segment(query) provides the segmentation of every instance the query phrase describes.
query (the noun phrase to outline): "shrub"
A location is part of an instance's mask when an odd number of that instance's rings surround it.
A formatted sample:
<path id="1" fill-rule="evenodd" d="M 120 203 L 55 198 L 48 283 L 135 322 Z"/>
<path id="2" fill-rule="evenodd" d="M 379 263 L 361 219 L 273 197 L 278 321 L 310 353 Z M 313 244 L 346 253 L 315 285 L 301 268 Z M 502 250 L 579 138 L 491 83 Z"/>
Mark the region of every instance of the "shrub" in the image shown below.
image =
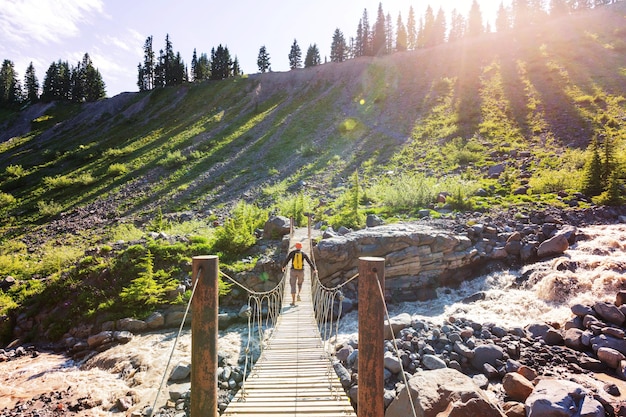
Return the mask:
<path id="1" fill-rule="evenodd" d="M 413 210 L 421 207 L 425 207 L 434 201 L 437 194 L 435 180 L 431 179 L 420 173 L 405 173 L 393 178 L 385 177 L 372 186 L 366 193 L 371 196 L 382 205 L 388 207 L 392 213 L 396 213 L 400 211 Z"/>
<path id="2" fill-rule="evenodd" d="M 174 151 L 169 151 L 163 159 L 159 161 L 159 165 L 171 168 L 177 167 L 183 164 L 187 159 L 181 152 L 182 151 L 178 150 Z"/>
<path id="3" fill-rule="evenodd" d="M 150 251 L 147 251 L 140 266 L 142 269 L 137 278 L 133 279 L 128 287 L 124 287 L 120 295 L 121 300 L 127 303 L 134 304 L 138 304 L 146 306 L 153 306 L 159 304 L 163 301 L 166 288 L 158 283 L 153 269 L 154 259 Z"/>
<path id="4" fill-rule="evenodd" d="M 0 192 L 0 210 L 4 209 L 9 208 L 15 204 L 16 200 L 14 196 L 8 193 L 6 193 Z"/>
<path id="5" fill-rule="evenodd" d="M 234 208 L 230 218 L 226 220 L 222 226 L 216 229 L 214 247 L 217 251 L 221 251 L 226 259 L 231 259 L 235 256 L 243 253 L 256 243 L 255 230 L 263 226 L 267 218 L 267 213 L 263 210 L 254 205 L 251 205 L 244 202 L 239 202 Z"/>
<path id="6" fill-rule="evenodd" d="M 23 176 L 25 172 L 24 168 L 20 165 L 9 165 L 5 170 L 7 174 L 11 177 L 15 178 L 19 178 Z"/>
<path id="7" fill-rule="evenodd" d="M 125 164 L 119 163 L 112 163 L 107 170 L 107 174 L 114 177 L 117 177 L 128 173 L 128 169 Z"/>
<path id="8" fill-rule="evenodd" d="M 294 224 L 298 226 L 303 226 L 307 224 L 305 213 L 310 212 L 314 206 L 313 198 L 301 191 L 299 193 L 280 200 L 277 204 L 280 214 L 286 217 L 293 218 L 294 220 Z"/>
<path id="9" fill-rule="evenodd" d="M 59 203 L 55 203 L 53 199 L 48 202 L 42 200 L 37 202 L 38 211 L 41 216 L 47 217 L 56 215 L 62 211 L 62 207 Z"/>

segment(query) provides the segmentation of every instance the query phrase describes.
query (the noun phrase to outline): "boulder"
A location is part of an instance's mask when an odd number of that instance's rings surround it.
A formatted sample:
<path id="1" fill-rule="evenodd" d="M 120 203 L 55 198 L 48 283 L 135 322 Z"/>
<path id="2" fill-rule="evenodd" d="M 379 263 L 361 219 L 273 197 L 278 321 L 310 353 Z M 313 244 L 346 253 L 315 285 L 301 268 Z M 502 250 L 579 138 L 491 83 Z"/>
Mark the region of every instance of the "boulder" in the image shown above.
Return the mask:
<path id="1" fill-rule="evenodd" d="M 149 330 L 150 329 L 156 329 L 164 326 L 165 322 L 165 317 L 162 313 L 158 312 L 153 312 L 150 316 L 145 319 L 145 322 Z"/>
<path id="2" fill-rule="evenodd" d="M 187 363 L 181 363 L 176 366 L 172 371 L 169 378 L 169 381 L 179 381 L 184 380 L 189 377 L 189 376 L 191 372 L 191 364 Z"/>
<path id="3" fill-rule="evenodd" d="M 496 366 L 496 361 L 501 360 L 504 355 L 503 349 L 497 345 L 493 345 L 488 344 L 477 346 L 474 350 L 474 356 L 471 360 L 472 365 L 477 369 L 481 371 L 484 369 L 484 365 L 487 363 L 492 366 Z"/>
<path id="4" fill-rule="evenodd" d="M 614 304 L 606 302 L 598 301 L 593 305 L 593 309 L 601 318 L 610 323 L 618 325 L 622 325 L 626 318 L 620 309 Z"/>
<path id="5" fill-rule="evenodd" d="M 394 317 L 384 323 L 384 339 L 388 340 L 392 339 L 392 329 L 394 334 L 397 338 L 400 331 L 411 326 L 412 320 L 411 315 L 407 313 L 402 313 Z"/>
<path id="6" fill-rule="evenodd" d="M 579 384 L 569 381 L 544 379 L 539 382 L 526 400 L 525 405 L 527 413 L 527 417 L 573 417 L 583 416 L 588 417 L 604 417 L 604 410 L 601 403 L 589 396 L 586 390 Z"/>
<path id="7" fill-rule="evenodd" d="M 600 347 L 596 352 L 598 359 L 604 363 L 611 368 L 616 369 L 620 366 L 621 362 L 626 359 L 624 355 L 616 350 L 608 347 Z"/>
<path id="8" fill-rule="evenodd" d="M 514 400 L 523 402 L 527 399 L 529 395 L 533 392 L 534 387 L 532 383 L 522 375 L 518 373 L 512 372 L 514 373 L 507 373 L 504 377 L 502 381 L 503 387 L 508 397 Z"/>
<path id="9" fill-rule="evenodd" d="M 419 372 L 408 380 L 408 387 L 403 388 L 396 399 L 392 401 L 385 413 L 385 417 L 404 417 L 413 415 L 408 393 L 409 389 L 417 415 L 423 417 L 504 417 L 504 413 L 494 404 L 490 400 L 483 390 L 476 386 L 470 377 L 450 368 Z"/>
<path id="10" fill-rule="evenodd" d="M 290 233 L 291 225 L 290 219 L 286 217 L 282 216 L 273 216 L 265 223 L 263 231 L 263 239 L 280 239 L 281 237 Z"/>
<path id="11" fill-rule="evenodd" d="M 137 333 L 146 331 L 149 328 L 145 321 L 132 318 L 125 318 L 117 321 L 116 324 L 116 328 L 121 331 L 127 331 Z"/>
<path id="12" fill-rule="evenodd" d="M 88 344 L 90 348 L 92 348 L 111 342 L 113 339 L 113 332 L 111 331 L 104 331 L 94 335 L 90 336 L 87 340 L 87 344 Z"/>
<path id="13" fill-rule="evenodd" d="M 542 242 L 537 249 L 537 256 L 541 258 L 546 257 L 557 255 L 564 253 L 569 247 L 569 243 L 566 236 L 562 234 L 558 234 L 553 237 Z"/>

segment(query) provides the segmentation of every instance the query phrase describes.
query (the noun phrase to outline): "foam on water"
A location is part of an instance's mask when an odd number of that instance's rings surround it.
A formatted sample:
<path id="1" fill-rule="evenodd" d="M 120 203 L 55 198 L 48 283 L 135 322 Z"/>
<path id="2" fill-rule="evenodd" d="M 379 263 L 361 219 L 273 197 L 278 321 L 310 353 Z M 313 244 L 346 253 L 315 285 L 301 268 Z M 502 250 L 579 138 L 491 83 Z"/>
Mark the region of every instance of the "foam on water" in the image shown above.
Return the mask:
<path id="1" fill-rule="evenodd" d="M 401 313 L 410 313 L 414 318 L 440 324 L 451 317 L 466 318 L 479 323 L 494 323 L 504 327 L 523 326 L 534 322 L 563 323 L 572 317 L 570 306 L 576 303 L 591 305 L 597 301 L 614 301 L 617 291 L 626 289 L 626 225 L 613 225 L 585 227 L 577 231 L 586 237 L 571 247 L 562 256 L 528 265 L 520 270 L 500 271 L 465 282 L 458 289 L 438 288 L 437 299 L 421 302 L 408 302 L 388 307 L 391 317 Z M 358 316 L 352 311 L 340 326 L 341 339 L 357 332 Z M 465 298 L 481 292 L 483 298 L 473 302 L 462 302 Z"/>

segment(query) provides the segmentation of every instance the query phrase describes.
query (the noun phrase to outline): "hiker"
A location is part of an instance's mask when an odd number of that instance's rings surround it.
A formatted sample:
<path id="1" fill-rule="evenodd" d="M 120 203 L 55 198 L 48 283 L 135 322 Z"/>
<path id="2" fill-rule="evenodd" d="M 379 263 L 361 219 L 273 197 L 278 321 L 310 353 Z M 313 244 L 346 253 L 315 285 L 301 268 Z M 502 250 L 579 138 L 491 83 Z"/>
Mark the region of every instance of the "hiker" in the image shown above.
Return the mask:
<path id="1" fill-rule="evenodd" d="M 282 266 L 283 273 L 290 260 L 292 263 L 290 274 L 290 282 L 292 301 L 291 306 L 296 306 L 296 282 L 297 284 L 297 300 L 301 301 L 300 293 L 302 288 L 304 277 L 304 260 L 308 263 L 312 271 L 313 272 L 317 273 L 317 270 L 307 255 L 302 250 L 302 244 L 298 241 L 295 245 L 295 249 L 290 252 L 287 257 Z"/>

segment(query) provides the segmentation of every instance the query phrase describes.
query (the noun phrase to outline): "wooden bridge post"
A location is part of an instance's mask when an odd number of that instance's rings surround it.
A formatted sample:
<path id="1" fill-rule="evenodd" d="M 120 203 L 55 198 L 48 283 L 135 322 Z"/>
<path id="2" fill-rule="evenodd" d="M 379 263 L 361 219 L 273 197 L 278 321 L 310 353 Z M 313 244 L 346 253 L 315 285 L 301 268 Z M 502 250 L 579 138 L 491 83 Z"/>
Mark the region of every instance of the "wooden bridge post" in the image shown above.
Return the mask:
<path id="1" fill-rule="evenodd" d="M 198 256 L 192 258 L 192 278 L 198 280 L 192 304 L 192 341 L 191 364 L 191 384 L 190 417 L 217 417 L 218 380 L 217 376 L 218 356 L 217 352 L 218 332 L 218 277 L 219 271 L 218 256 Z"/>
<path id="2" fill-rule="evenodd" d="M 358 379 L 358 417 L 379 417 L 384 415 L 384 366 L 383 362 L 384 354 L 384 304 L 379 287 L 383 289 L 384 294 L 385 283 L 384 268 L 386 259 L 375 257 L 360 257 L 359 261 L 358 298 L 359 302 L 358 323 L 359 342 Z"/>

